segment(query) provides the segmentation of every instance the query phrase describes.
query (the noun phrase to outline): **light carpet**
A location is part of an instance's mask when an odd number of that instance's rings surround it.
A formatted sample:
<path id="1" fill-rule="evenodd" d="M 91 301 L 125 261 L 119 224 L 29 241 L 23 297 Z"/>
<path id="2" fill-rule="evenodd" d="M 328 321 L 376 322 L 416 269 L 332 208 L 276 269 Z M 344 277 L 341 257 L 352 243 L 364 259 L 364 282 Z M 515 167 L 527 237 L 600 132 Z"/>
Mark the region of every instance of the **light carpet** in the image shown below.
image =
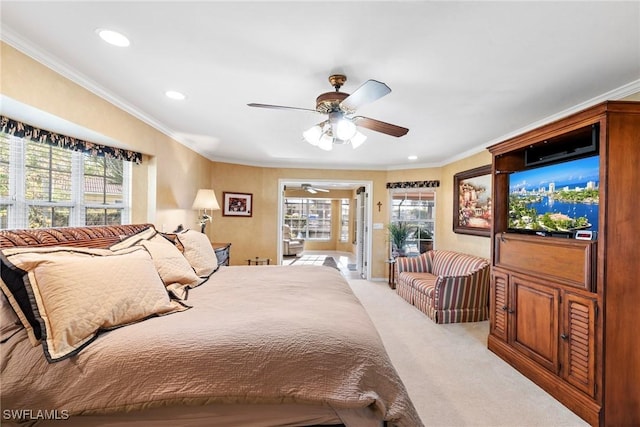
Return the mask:
<path id="1" fill-rule="evenodd" d="M 589 425 L 528 379 L 487 349 L 489 322 L 463 323 L 437 325 L 417 309 L 410 305 L 389 288 L 386 282 L 374 282 L 363 280 L 349 280 L 349 284 L 368 312 L 376 327 L 395 366 L 405 385 L 418 412 L 426 426 L 456 427 L 460 426 L 551 427 L 570 426 L 581 427 Z"/>

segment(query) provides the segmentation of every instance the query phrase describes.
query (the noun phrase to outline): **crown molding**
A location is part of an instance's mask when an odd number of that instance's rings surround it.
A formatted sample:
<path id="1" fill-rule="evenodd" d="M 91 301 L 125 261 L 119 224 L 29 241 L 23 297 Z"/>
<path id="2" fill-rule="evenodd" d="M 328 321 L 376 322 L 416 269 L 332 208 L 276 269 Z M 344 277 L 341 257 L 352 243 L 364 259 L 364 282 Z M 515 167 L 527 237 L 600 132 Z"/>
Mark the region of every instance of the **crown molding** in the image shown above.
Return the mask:
<path id="1" fill-rule="evenodd" d="M 304 168 L 324 168 L 328 166 L 315 163 L 290 165 L 277 163 L 249 162 L 240 159 L 222 158 L 216 158 L 196 150 L 192 143 L 174 132 L 152 117 L 147 115 L 128 103 L 112 94 L 106 89 L 84 75 L 74 70 L 67 64 L 39 49 L 19 35 L 7 26 L 0 26 L 0 40 L 10 45 L 43 65 L 133 116 L 188 148 L 212 161 L 263 167 Z M 340 167 L 332 166 L 331 169 L 374 170 L 398 170 L 442 167 L 483 151 L 490 146 L 567 116 L 604 101 L 611 100 L 618 100 L 640 92 L 640 78 L 629 83 L 535 122 L 486 142 L 476 147 L 457 154 L 440 162 L 430 163 L 379 166 L 375 165 L 344 166 Z"/>
<path id="2" fill-rule="evenodd" d="M 488 147 L 542 126 L 573 114 L 605 101 L 616 100 L 620 100 L 629 96 L 640 92 L 640 78 L 629 83 L 583 102 L 523 127 L 501 136 L 493 139 L 481 145 L 449 158 L 438 165 L 442 166 L 460 160 L 474 154 L 476 154 L 484 150 Z"/>
<path id="3" fill-rule="evenodd" d="M 115 96 L 106 89 L 84 75 L 74 70 L 69 65 L 36 47 L 31 43 L 19 35 L 6 25 L 3 25 L 0 29 L 0 40 L 10 45 L 36 61 L 87 90 L 140 120 L 164 134 L 193 150 L 193 147 L 189 146 L 188 142 L 179 139 L 175 137 L 174 132 L 152 117 L 145 114 L 122 99 Z"/>

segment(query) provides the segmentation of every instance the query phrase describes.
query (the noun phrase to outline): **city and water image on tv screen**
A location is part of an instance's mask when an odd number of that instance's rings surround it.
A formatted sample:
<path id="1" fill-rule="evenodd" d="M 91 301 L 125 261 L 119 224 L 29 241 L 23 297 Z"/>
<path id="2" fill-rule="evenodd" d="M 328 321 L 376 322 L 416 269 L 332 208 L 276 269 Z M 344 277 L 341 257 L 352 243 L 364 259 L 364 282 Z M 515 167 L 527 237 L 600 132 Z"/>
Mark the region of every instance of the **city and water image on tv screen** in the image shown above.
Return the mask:
<path id="1" fill-rule="evenodd" d="M 599 156 L 584 158 L 513 173 L 509 176 L 509 228 L 515 230 L 562 232 L 571 232 L 577 230 L 598 231 L 599 181 Z"/>

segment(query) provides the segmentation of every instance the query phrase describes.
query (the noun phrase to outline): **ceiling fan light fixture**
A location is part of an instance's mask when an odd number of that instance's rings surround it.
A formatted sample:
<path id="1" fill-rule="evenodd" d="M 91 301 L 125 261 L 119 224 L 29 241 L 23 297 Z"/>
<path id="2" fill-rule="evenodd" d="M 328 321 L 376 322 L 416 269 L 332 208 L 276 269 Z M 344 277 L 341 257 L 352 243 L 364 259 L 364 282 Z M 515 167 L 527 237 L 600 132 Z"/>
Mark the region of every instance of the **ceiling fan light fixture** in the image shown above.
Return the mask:
<path id="1" fill-rule="evenodd" d="M 320 125 L 315 125 L 303 133 L 303 136 L 306 141 L 310 144 L 314 146 L 318 146 L 319 143 L 323 133 L 323 131 Z"/>
<path id="2" fill-rule="evenodd" d="M 362 145 L 367 138 L 367 136 L 358 131 L 356 131 L 355 135 L 350 139 L 350 143 L 351 143 L 353 149 L 355 149 Z"/>
<path id="3" fill-rule="evenodd" d="M 342 118 L 332 125 L 333 127 L 333 133 L 335 137 L 346 142 L 355 136 L 357 132 L 356 125 L 350 120 Z"/>
<path id="4" fill-rule="evenodd" d="M 375 80 L 368 80 L 350 94 L 339 91 L 348 78 L 342 74 L 335 74 L 330 76 L 329 81 L 336 91 L 320 94 L 316 99 L 316 110 L 305 108 L 256 103 L 249 103 L 247 106 L 273 109 L 288 110 L 295 110 L 326 114 L 329 118 L 303 133 L 303 137 L 307 142 L 329 152 L 333 144 L 340 145 L 351 144 L 354 149 L 360 146 L 366 140 L 366 136 L 359 132 L 358 128 L 364 128 L 395 137 L 404 136 L 410 129 L 362 116 L 353 116 L 357 109 L 364 105 L 386 96 L 392 90 L 385 84 Z"/>
<path id="5" fill-rule="evenodd" d="M 324 133 L 320 139 L 318 145 L 319 148 L 324 150 L 327 151 L 331 151 L 333 147 L 334 138 L 326 133 Z"/>

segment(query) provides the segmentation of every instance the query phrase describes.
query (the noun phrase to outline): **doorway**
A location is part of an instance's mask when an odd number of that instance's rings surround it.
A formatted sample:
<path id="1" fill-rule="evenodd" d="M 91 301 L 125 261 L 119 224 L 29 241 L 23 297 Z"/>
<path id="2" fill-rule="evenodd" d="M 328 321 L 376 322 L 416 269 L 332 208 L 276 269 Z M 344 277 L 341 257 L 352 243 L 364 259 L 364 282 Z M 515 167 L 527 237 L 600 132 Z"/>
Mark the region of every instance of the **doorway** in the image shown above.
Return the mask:
<path id="1" fill-rule="evenodd" d="M 278 213 L 277 217 L 278 243 L 277 252 L 278 264 L 283 264 L 282 226 L 285 222 L 285 189 L 304 189 L 308 187 L 317 188 L 324 190 L 350 190 L 354 204 L 350 214 L 354 216 L 353 247 L 353 257 L 354 263 L 349 265 L 350 277 L 356 276 L 365 279 L 371 276 L 371 246 L 370 225 L 372 221 L 372 211 L 370 194 L 372 187 L 372 181 L 325 179 L 280 179 L 278 186 Z M 308 193 L 309 198 L 318 193 Z"/>

